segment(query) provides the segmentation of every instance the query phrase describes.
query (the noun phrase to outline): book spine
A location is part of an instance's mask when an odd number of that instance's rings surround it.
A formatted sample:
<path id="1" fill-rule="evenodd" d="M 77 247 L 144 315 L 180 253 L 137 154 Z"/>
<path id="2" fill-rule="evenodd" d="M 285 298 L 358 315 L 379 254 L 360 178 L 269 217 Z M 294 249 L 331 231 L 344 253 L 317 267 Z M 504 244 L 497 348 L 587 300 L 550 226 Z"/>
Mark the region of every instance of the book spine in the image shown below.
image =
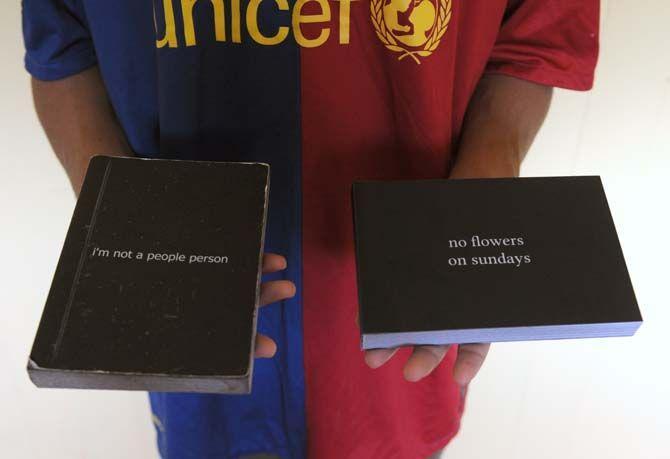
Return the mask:
<path id="1" fill-rule="evenodd" d="M 352 214 L 352 220 L 354 243 L 354 249 L 356 264 L 356 281 L 358 305 L 358 322 L 360 337 L 360 348 L 363 349 L 364 339 L 364 318 L 362 300 L 362 288 L 360 266 L 361 262 L 359 238 L 358 222 L 356 217 L 357 211 L 357 204 L 361 191 L 362 186 L 354 181 L 351 187 L 350 195 Z"/>
<path id="2" fill-rule="evenodd" d="M 103 156 L 96 156 L 91 159 L 65 240 L 44 309 L 30 356 L 29 367 L 49 367 L 56 362 L 73 303 L 82 266 L 88 255 L 86 246 L 94 225 L 97 209 L 103 195 L 107 179 L 111 171 L 113 159 Z"/>
<path id="3" fill-rule="evenodd" d="M 254 309 L 253 313 L 251 335 L 251 346 L 248 367 L 248 385 L 246 389 L 249 393 L 251 392 L 253 377 L 252 379 L 255 357 L 258 316 L 258 311 L 260 300 L 260 291 L 262 276 L 262 269 L 265 245 L 267 220 L 268 216 L 270 181 L 270 166 L 263 163 L 263 170 L 265 186 L 263 198 L 263 209 L 261 223 L 261 231 L 259 249 L 259 253 L 255 293 Z"/>

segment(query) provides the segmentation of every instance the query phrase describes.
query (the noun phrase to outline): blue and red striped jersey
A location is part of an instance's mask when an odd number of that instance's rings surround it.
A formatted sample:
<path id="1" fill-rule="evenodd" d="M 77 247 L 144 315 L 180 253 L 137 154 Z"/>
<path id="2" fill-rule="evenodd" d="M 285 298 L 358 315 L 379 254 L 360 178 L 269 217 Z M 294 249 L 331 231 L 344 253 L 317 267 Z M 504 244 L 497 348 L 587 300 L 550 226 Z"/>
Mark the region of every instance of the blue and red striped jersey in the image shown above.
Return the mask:
<path id="1" fill-rule="evenodd" d="M 240 396 L 166 393 L 150 394 L 160 451 L 164 458 L 231 458 L 266 451 L 286 458 L 424 458 L 447 444 L 459 429 L 465 396 L 451 377 L 455 348 L 433 374 L 414 384 L 402 379 L 402 366 L 410 350 L 400 351 L 388 364 L 374 371 L 366 366 L 359 344 L 350 190 L 353 179 L 447 178 L 471 95 L 484 72 L 501 73 L 542 84 L 582 90 L 591 88 L 598 51 L 598 1 L 592 0 L 160 0 L 148 1 L 22 0 L 27 71 L 40 80 L 61 79 L 98 64 L 116 114 L 137 156 L 267 162 L 273 171 L 265 251 L 286 255 L 289 269 L 264 277 L 294 280 L 298 288 L 295 298 L 261 309 L 258 328 L 279 344 L 275 358 L 256 361 L 252 395 Z"/>

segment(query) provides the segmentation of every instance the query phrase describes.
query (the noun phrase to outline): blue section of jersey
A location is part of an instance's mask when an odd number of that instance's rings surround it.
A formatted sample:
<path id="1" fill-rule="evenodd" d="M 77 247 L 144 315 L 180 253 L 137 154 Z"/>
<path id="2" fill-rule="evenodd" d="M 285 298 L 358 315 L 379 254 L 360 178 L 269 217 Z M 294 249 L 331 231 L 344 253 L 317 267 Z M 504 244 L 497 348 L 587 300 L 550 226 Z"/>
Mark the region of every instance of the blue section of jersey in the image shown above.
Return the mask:
<path id="1" fill-rule="evenodd" d="M 157 47 L 156 37 L 165 34 L 164 6 L 172 1 L 157 0 L 155 15 L 150 2 L 133 0 L 106 2 L 82 0 L 23 0 L 23 19 L 27 70 L 39 80 L 63 79 L 98 64 L 114 110 L 137 156 L 234 161 L 262 161 L 271 164 L 270 199 L 265 249 L 288 257 L 287 270 L 263 276 L 263 280 L 283 278 L 296 282 L 296 297 L 261 309 L 257 329 L 277 341 L 278 351 L 273 359 L 256 359 L 251 396 L 167 393 L 151 393 L 150 398 L 161 456 L 168 458 L 232 458 L 265 451 L 287 458 L 304 458 L 306 439 L 302 332 L 301 233 L 300 68 L 298 47 L 288 42 L 270 49 L 256 49 L 252 59 L 243 45 L 214 46 L 210 2 L 199 1 L 193 11 L 198 46 Z M 182 11 L 175 0 L 174 14 L 180 40 L 184 39 Z"/>

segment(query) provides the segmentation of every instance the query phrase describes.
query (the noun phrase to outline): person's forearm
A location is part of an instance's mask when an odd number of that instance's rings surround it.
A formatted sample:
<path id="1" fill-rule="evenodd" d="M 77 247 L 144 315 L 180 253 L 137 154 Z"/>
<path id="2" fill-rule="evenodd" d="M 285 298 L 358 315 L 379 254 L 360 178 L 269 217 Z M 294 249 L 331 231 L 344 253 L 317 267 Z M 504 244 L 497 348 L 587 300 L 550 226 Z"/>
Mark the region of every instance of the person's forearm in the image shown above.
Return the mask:
<path id="1" fill-rule="evenodd" d="M 552 96 L 552 88 L 501 75 L 485 75 L 480 81 L 470 102 L 465 119 L 456 159 L 450 175 L 455 178 L 496 177 L 505 177 L 518 176 L 521 164 L 546 116 Z"/>
<path id="2" fill-rule="evenodd" d="M 62 80 L 48 82 L 32 79 L 33 97 L 38 117 L 53 149 L 68 175 L 75 193 L 79 193 L 90 158 L 97 154 L 120 156 L 133 155 L 124 133 L 117 120 L 108 97 L 97 66 L 75 75 Z"/>

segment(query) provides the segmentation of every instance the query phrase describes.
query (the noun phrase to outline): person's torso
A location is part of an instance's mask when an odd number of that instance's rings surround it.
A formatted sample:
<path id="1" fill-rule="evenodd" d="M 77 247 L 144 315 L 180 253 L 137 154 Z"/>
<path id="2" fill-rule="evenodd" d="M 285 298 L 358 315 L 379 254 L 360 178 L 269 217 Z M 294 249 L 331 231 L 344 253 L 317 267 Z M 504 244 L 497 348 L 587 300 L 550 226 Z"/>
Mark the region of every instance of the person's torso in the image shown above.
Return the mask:
<path id="1" fill-rule="evenodd" d="M 346 458 L 421 458 L 445 444 L 457 431 L 462 410 L 462 395 L 451 378 L 452 351 L 445 364 L 423 381 L 412 384 L 401 379 L 405 350 L 379 371 L 366 368 L 358 342 L 350 187 L 354 179 L 444 178 L 448 173 L 469 99 L 485 67 L 506 8 L 504 0 L 298 0 L 154 0 L 154 4 L 127 0 L 108 2 L 82 0 L 93 38 L 99 63 L 113 106 L 134 150 L 140 156 L 270 162 L 272 179 L 266 250 L 287 255 L 290 269 L 279 275 L 297 282 L 297 296 L 262 310 L 258 328 L 278 341 L 277 357 L 257 362 L 253 395 L 243 397 L 176 394 L 151 394 L 161 451 L 165 457 L 230 457 L 267 450 L 289 457 Z"/>

